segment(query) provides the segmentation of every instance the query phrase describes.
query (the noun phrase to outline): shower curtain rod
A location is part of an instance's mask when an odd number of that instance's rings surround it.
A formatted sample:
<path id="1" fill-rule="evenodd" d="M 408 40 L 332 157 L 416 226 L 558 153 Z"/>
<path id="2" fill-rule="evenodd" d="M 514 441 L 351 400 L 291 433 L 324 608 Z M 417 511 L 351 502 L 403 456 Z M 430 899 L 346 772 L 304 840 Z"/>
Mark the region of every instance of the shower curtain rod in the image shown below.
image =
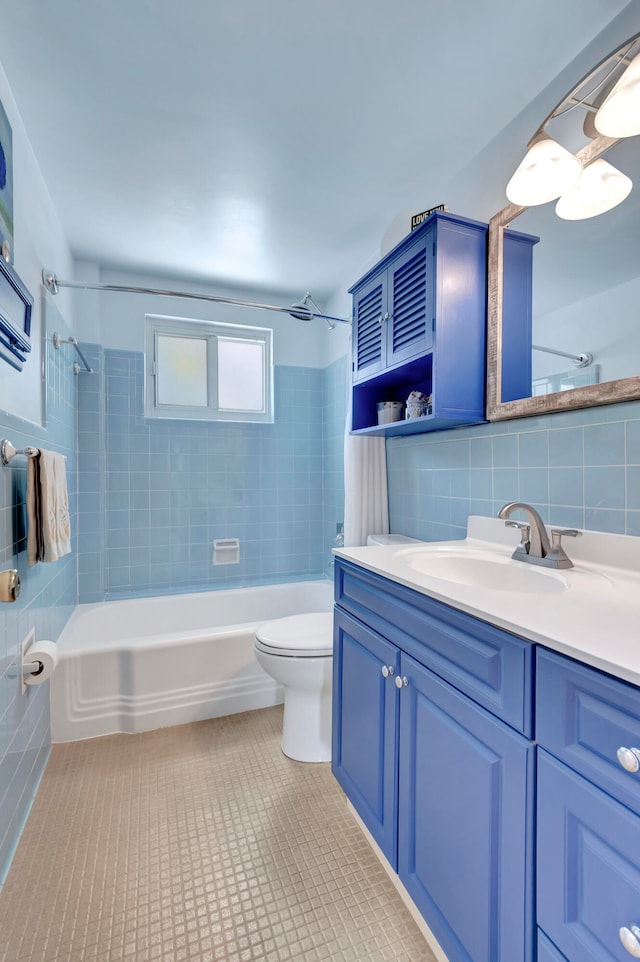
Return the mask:
<path id="1" fill-rule="evenodd" d="M 55 296 L 62 287 L 76 289 L 146 294 L 199 300 L 274 311 L 286 313 L 300 320 L 309 321 L 316 317 L 327 321 L 331 325 L 332 322 L 351 324 L 350 319 L 336 317 L 312 310 L 306 304 L 307 299 L 313 300 L 308 293 L 300 303 L 285 307 L 215 295 L 142 287 L 105 284 L 91 284 L 60 280 L 54 272 L 42 269 L 42 282 L 49 292 Z"/>

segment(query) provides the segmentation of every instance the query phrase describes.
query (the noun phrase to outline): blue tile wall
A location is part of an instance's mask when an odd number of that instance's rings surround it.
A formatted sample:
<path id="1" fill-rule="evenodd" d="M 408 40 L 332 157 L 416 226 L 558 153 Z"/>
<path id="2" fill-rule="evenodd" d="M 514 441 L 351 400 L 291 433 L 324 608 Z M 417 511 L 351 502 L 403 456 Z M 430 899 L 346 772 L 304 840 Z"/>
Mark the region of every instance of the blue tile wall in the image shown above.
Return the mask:
<path id="1" fill-rule="evenodd" d="M 332 422 L 345 419 L 332 396 L 333 382 L 344 377 L 344 359 L 327 369 L 275 366 L 275 424 L 253 424 L 144 419 L 143 412 L 143 354 L 82 345 L 92 366 L 101 371 L 98 377 L 80 383 L 78 423 L 80 478 L 78 510 L 81 537 L 80 598 L 83 602 L 133 595 L 199 590 L 322 576 L 330 557 L 328 540 L 331 523 L 335 535 L 341 477 L 336 458 L 336 433 Z M 212 565 L 213 539 L 240 538 L 240 564 Z M 326 489 L 331 492 L 331 509 L 325 508 Z"/>
<path id="2" fill-rule="evenodd" d="M 49 684 L 28 688 L 25 695 L 20 694 L 17 675 L 19 645 L 33 627 L 37 637 L 56 640 L 77 602 L 76 447 L 76 378 L 72 371 L 73 356 L 65 348 L 55 351 L 49 338 L 45 343 L 45 360 L 47 375 L 46 402 L 46 429 L 41 429 L 10 414 L 0 413 L 0 436 L 9 438 L 18 449 L 28 445 L 44 447 L 66 454 L 72 530 L 72 553 L 54 563 L 43 563 L 29 569 L 26 559 L 26 460 L 17 455 L 9 466 L 0 466 L 0 569 L 16 567 L 23 587 L 17 603 L 0 605 L 0 885 L 4 878 L 50 750 L 49 705 Z M 48 331 L 56 330 L 66 338 L 70 333 L 57 311 L 48 303 L 45 312 Z"/>
<path id="3" fill-rule="evenodd" d="M 639 536 L 640 532 L 640 401 L 484 425 L 444 432 L 387 440 L 390 519 L 392 530 L 427 540 L 442 540 L 464 538 L 468 514 L 495 515 L 506 501 L 521 500 L 533 504 L 547 523 Z"/>

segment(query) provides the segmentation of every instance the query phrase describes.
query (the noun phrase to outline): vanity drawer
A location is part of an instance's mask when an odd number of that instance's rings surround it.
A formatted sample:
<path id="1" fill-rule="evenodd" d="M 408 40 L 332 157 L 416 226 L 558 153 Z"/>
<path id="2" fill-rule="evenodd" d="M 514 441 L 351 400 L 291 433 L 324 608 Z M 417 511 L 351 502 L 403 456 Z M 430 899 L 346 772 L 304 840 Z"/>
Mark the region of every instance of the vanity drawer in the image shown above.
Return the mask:
<path id="1" fill-rule="evenodd" d="M 411 589 L 340 559 L 336 559 L 335 586 L 336 604 L 370 627 L 479 704 L 520 732 L 530 737 L 532 726 L 532 685 L 533 645 L 516 636 Z"/>
<path id="2" fill-rule="evenodd" d="M 538 749 L 537 843 L 537 922 L 558 949 L 572 962 L 616 962 L 628 957 L 620 938 L 620 929 L 640 925 L 640 818 L 543 750 Z"/>
<path id="3" fill-rule="evenodd" d="M 640 770 L 634 772 L 626 769 L 618 759 L 618 749 L 640 748 L 640 688 L 543 648 L 537 649 L 536 692 L 536 737 L 539 744 L 640 815 Z M 636 764 L 633 754 L 621 753 L 626 764 L 632 768 Z"/>

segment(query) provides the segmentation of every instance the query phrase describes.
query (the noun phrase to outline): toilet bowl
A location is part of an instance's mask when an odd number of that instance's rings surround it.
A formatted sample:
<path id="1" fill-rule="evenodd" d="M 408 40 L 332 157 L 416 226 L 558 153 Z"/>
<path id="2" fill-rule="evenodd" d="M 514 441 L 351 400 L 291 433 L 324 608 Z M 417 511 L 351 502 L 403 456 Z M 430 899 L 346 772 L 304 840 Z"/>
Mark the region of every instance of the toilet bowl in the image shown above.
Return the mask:
<path id="1" fill-rule="evenodd" d="M 282 741 L 282 753 L 295 760 L 309 762 L 325 762 L 331 760 L 331 698 L 333 639 L 333 616 L 331 612 L 314 612 L 268 621 L 256 630 L 254 649 L 256 659 L 265 672 L 284 687 L 284 711 Z"/>

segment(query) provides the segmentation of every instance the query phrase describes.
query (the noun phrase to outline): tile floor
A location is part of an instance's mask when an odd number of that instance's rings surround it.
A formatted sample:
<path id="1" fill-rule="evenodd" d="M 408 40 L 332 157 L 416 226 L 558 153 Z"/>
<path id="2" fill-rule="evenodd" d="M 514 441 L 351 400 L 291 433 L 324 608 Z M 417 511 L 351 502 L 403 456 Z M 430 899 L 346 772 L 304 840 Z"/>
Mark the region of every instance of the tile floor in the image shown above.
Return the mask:
<path id="1" fill-rule="evenodd" d="M 434 962 L 434 958 L 385 873 L 346 808 L 345 798 L 326 764 L 309 765 L 290 761 L 280 751 L 281 708 L 272 708 L 133 736 L 121 735 L 55 746 L 0 898 L 0 959 L 4 962 L 268 962 Z"/>

